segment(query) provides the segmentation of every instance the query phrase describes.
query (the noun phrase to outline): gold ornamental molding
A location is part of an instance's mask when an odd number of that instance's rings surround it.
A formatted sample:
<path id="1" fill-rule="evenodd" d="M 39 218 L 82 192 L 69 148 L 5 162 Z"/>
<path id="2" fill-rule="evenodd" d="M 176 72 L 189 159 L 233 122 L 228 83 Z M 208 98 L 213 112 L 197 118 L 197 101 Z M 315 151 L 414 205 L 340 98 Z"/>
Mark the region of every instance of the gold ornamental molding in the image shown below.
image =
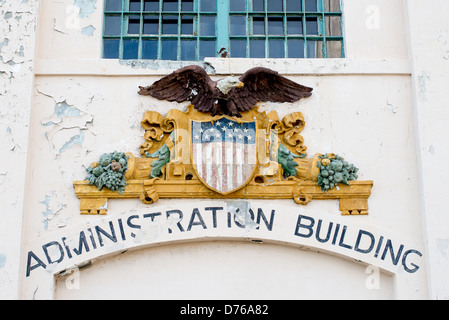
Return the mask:
<path id="1" fill-rule="evenodd" d="M 81 214 L 107 214 L 108 199 L 125 199 L 136 198 L 147 204 L 155 203 L 161 198 L 181 199 L 186 198 L 209 199 L 291 199 L 298 204 L 305 205 L 314 200 L 339 200 L 341 215 L 368 215 L 368 200 L 373 185 L 373 181 L 359 181 L 351 180 L 330 185 L 318 184 L 318 179 L 322 179 L 320 171 L 322 167 L 330 169 L 335 160 L 342 162 L 333 154 L 325 156 L 319 153 L 308 159 L 301 134 L 305 124 L 303 115 L 299 112 L 292 113 L 280 120 L 276 112 L 259 112 L 257 108 L 245 113 L 236 121 L 237 125 L 252 120 L 256 123 L 257 141 L 257 156 L 254 160 L 253 170 L 248 181 L 235 191 L 224 194 L 207 185 L 198 175 L 197 170 L 191 160 L 191 122 L 204 120 L 209 122 L 232 118 L 225 116 L 210 117 L 199 112 L 190 105 L 185 112 L 171 109 L 165 117 L 154 111 L 146 111 L 141 123 L 145 131 L 144 137 L 145 141 L 140 148 L 141 157 L 137 157 L 129 153 L 125 153 L 127 170 L 123 175 L 126 185 L 121 192 L 107 187 L 105 182 L 100 191 L 98 185 L 88 180 L 74 182 L 75 192 L 80 200 Z M 88 168 L 88 172 L 102 167 L 99 162 L 95 162 Z M 106 169 L 114 163 L 113 159 L 104 163 Z M 108 158 L 114 158 L 111 153 Z"/>
<path id="2" fill-rule="evenodd" d="M 238 79 L 231 77 L 218 81 L 213 81 L 197 66 L 183 68 L 147 87 L 141 87 L 138 93 L 172 101 L 191 101 L 184 112 L 173 108 L 164 116 L 154 111 L 145 111 L 141 124 L 145 130 L 139 158 L 130 153 L 116 152 L 104 154 L 87 168 L 88 175 L 84 181 L 74 181 L 75 192 L 80 201 L 80 214 L 107 214 L 108 200 L 137 198 L 146 204 L 156 203 L 160 198 L 182 199 L 186 198 L 207 199 L 290 199 L 301 205 L 306 205 L 313 200 L 339 200 L 339 208 L 342 215 L 368 215 L 368 200 L 373 185 L 373 181 L 356 181 L 358 169 L 337 154 L 319 154 L 309 157 L 301 133 L 305 126 L 304 115 L 300 112 L 294 112 L 280 119 L 276 111 L 260 112 L 254 101 L 292 102 L 311 95 L 312 89 L 297 84 L 268 69 L 256 68 L 250 70 Z"/>

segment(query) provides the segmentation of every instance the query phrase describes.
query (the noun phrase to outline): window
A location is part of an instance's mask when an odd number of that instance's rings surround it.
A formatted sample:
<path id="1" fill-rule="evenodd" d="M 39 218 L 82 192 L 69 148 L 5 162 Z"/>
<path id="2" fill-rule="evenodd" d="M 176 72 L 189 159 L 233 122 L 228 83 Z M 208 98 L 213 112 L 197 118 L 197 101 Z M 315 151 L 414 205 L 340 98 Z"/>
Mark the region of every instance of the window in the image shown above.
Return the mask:
<path id="1" fill-rule="evenodd" d="M 105 9 L 103 39 L 103 57 L 109 59 L 148 59 L 171 60 L 202 60 L 206 57 L 218 57 L 222 56 L 254 58 L 340 58 L 344 56 L 340 0 L 105 0 Z"/>

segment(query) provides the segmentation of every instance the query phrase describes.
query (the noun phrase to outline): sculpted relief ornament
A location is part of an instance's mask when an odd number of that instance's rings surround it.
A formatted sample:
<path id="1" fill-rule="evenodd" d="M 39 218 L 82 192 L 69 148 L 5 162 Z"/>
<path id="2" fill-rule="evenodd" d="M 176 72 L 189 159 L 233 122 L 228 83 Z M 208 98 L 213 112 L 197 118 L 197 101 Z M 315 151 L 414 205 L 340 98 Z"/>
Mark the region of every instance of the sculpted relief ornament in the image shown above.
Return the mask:
<path id="1" fill-rule="evenodd" d="M 161 100 L 181 102 L 190 101 L 185 111 L 172 109 L 164 116 L 154 111 L 145 111 L 141 124 L 145 130 L 144 142 L 140 147 L 140 157 L 136 157 L 130 153 L 116 152 L 105 154 L 87 168 L 88 175 L 84 181 L 74 181 L 75 192 L 80 200 L 81 214 L 107 214 L 107 199 L 126 198 L 138 198 L 146 204 L 154 203 L 160 198 L 290 199 L 304 206 L 314 199 L 339 199 L 341 214 L 346 215 L 368 215 L 368 200 L 373 185 L 373 181 L 356 181 L 358 169 L 338 155 L 329 153 L 307 157 L 307 148 L 301 135 L 305 122 L 302 112 L 294 112 L 280 119 L 276 111 L 259 112 L 257 102 L 292 102 L 311 96 L 313 89 L 296 83 L 269 69 L 258 67 L 249 70 L 239 78 L 231 77 L 215 81 L 210 78 L 204 69 L 198 66 L 186 66 L 164 77 L 147 87 L 140 87 L 139 95 L 148 95 Z"/>

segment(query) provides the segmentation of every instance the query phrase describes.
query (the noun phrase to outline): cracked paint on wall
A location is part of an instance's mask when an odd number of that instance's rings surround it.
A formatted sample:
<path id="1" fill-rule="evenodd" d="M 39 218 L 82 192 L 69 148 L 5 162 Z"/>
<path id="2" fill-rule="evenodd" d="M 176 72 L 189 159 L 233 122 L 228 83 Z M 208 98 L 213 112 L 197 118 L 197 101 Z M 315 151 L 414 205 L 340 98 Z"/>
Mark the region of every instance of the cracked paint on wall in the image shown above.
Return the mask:
<path id="1" fill-rule="evenodd" d="M 92 126 L 93 120 L 93 116 L 88 113 L 88 106 L 95 100 L 95 95 L 90 93 L 83 87 L 76 83 L 70 82 L 70 83 L 46 85 L 39 85 L 37 88 L 38 93 L 51 98 L 52 103 L 54 103 L 53 113 L 49 116 L 41 120 L 41 125 L 48 129 L 45 133 L 46 138 L 50 144 L 53 151 L 56 155 L 63 153 L 77 145 L 82 146 L 85 140 L 85 134 Z M 61 92 L 66 92 L 62 96 Z"/>
<path id="2" fill-rule="evenodd" d="M 96 4 L 97 0 L 74 0 L 74 6 L 79 7 L 80 9 L 79 13 L 79 17 L 82 18 L 86 19 L 87 18 L 94 12 L 96 8 Z"/>
<path id="3" fill-rule="evenodd" d="M 91 25 L 87 26 L 81 29 L 81 33 L 88 36 L 93 36 L 94 32 L 95 32 L 96 28 Z"/>
<path id="4" fill-rule="evenodd" d="M 57 195 L 55 191 L 51 191 L 50 194 L 45 195 L 45 199 L 44 200 L 39 202 L 39 204 L 44 205 L 44 210 L 41 212 L 44 218 L 43 221 L 44 226 L 44 230 L 48 230 L 49 222 L 49 221 L 53 220 L 57 216 L 58 216 L 61 210 L 66 207 L 66 205 L 59 201 L 57 197 Z"/>
<path id="5" fill-rule="evenodd" d="M 16 0 L 12 1 L 0 0 L 0 132 L 2 139 L 0 146 L 0 152 L 2 156 L 0 160 L 0 209 L 2 213 L 2 222 L 3 228 L 0 228 L 0 294 L 0 300 L 16 298 L 17 287 L 11 290 L 19 281 L 16 272 L 19 260 L 24 202 L 24 187 L 26 179 L 26 168 L 29 139 L 29 125 L 32 106 L 32 95 L 36 31 L 39 1 L 35 0 Z"/>
<path id="6" fill-rule="evenodd" d="M 54 1 L 54 3 L 45 5 L 51 6 L 55 12 L 54 16 L 52 18 L 52 34 L 50 34 L 51 42 L 48 47 L 54 46 L 59 49 L 61 45 L 65 45 L 67 36 L 72 38 L 77 37 L 81 40 L 83 36 L 93 37 L 98 27 L 97 25 L 93 23 L 93 14 L 96 10 L 96 0 L 62 0 L 58 1 Z M 59 44 L 58 41 L 62 41 Z M 68 41 L 69 44 L 72 41 Z"/>
<path id="7" fill-rule="evenodd" d="M 21 150 L 26 150 L 26 135 L 23 131 L 24 123 L 24 119 L 28 119 L 26 109 L 26 104 L 22 101 L 28 98 L 20 94 L 26 87 L 26 82 L 23 77 L 26 77 L 32 69 L 32 61 L 34 57 L 34 49 L 30 45 L 34 40 L 35 25 L 36 23 L 36 6 L 35 2 L 31 3 L 14 1 L 2 1 L 0 8 L 0 27 L 0 132 L 5 132 L 6 128 L 10 128 L 10 133 L 14 134 L 13 140 L 19 145 Z M 11 152 L 11 147 L 7 149 Z M 19 105 L 23 107 L 14 107 Z"/>
<path id="8" fill-rule="evenodd" d="M 6 255 L 2 254 L 0 254 L 0 268 L 3 268 L 5 266 L 6 260 Z"/>

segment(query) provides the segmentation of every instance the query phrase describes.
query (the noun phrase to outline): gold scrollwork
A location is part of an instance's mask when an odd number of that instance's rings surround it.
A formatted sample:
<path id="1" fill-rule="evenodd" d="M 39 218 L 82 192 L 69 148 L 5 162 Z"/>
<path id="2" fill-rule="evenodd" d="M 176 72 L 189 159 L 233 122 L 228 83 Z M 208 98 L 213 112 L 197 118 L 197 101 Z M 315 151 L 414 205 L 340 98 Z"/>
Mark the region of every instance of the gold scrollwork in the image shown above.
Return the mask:
<path id="1" fill-rule="evenodd" d="M 295 112 L 285 116 L 282 120 L 283 130 L 283 140 L 287 146 L 293 148 L 295 153 L 302 156 L 306 156 L 306 151 L 307 147 L 304 144 L 304 138 L 300 134 L 304 128 L 305 124 L 304 117 L 301 112 Z"/>
<path id="2" fill-rule="evenodd" d="M 175 129 L 175 125 L 174 120 L 163 116 L 159 113 L 154 111 L 148 111 L 144 113 L 144 115 L 141 124 L 145 131 L 144 137 L 145 141 L 140 147 L 140 154 L 143 155 L 147 152 L 151 152 L 158 149 L 164 142 L 168 135 Z"/>

